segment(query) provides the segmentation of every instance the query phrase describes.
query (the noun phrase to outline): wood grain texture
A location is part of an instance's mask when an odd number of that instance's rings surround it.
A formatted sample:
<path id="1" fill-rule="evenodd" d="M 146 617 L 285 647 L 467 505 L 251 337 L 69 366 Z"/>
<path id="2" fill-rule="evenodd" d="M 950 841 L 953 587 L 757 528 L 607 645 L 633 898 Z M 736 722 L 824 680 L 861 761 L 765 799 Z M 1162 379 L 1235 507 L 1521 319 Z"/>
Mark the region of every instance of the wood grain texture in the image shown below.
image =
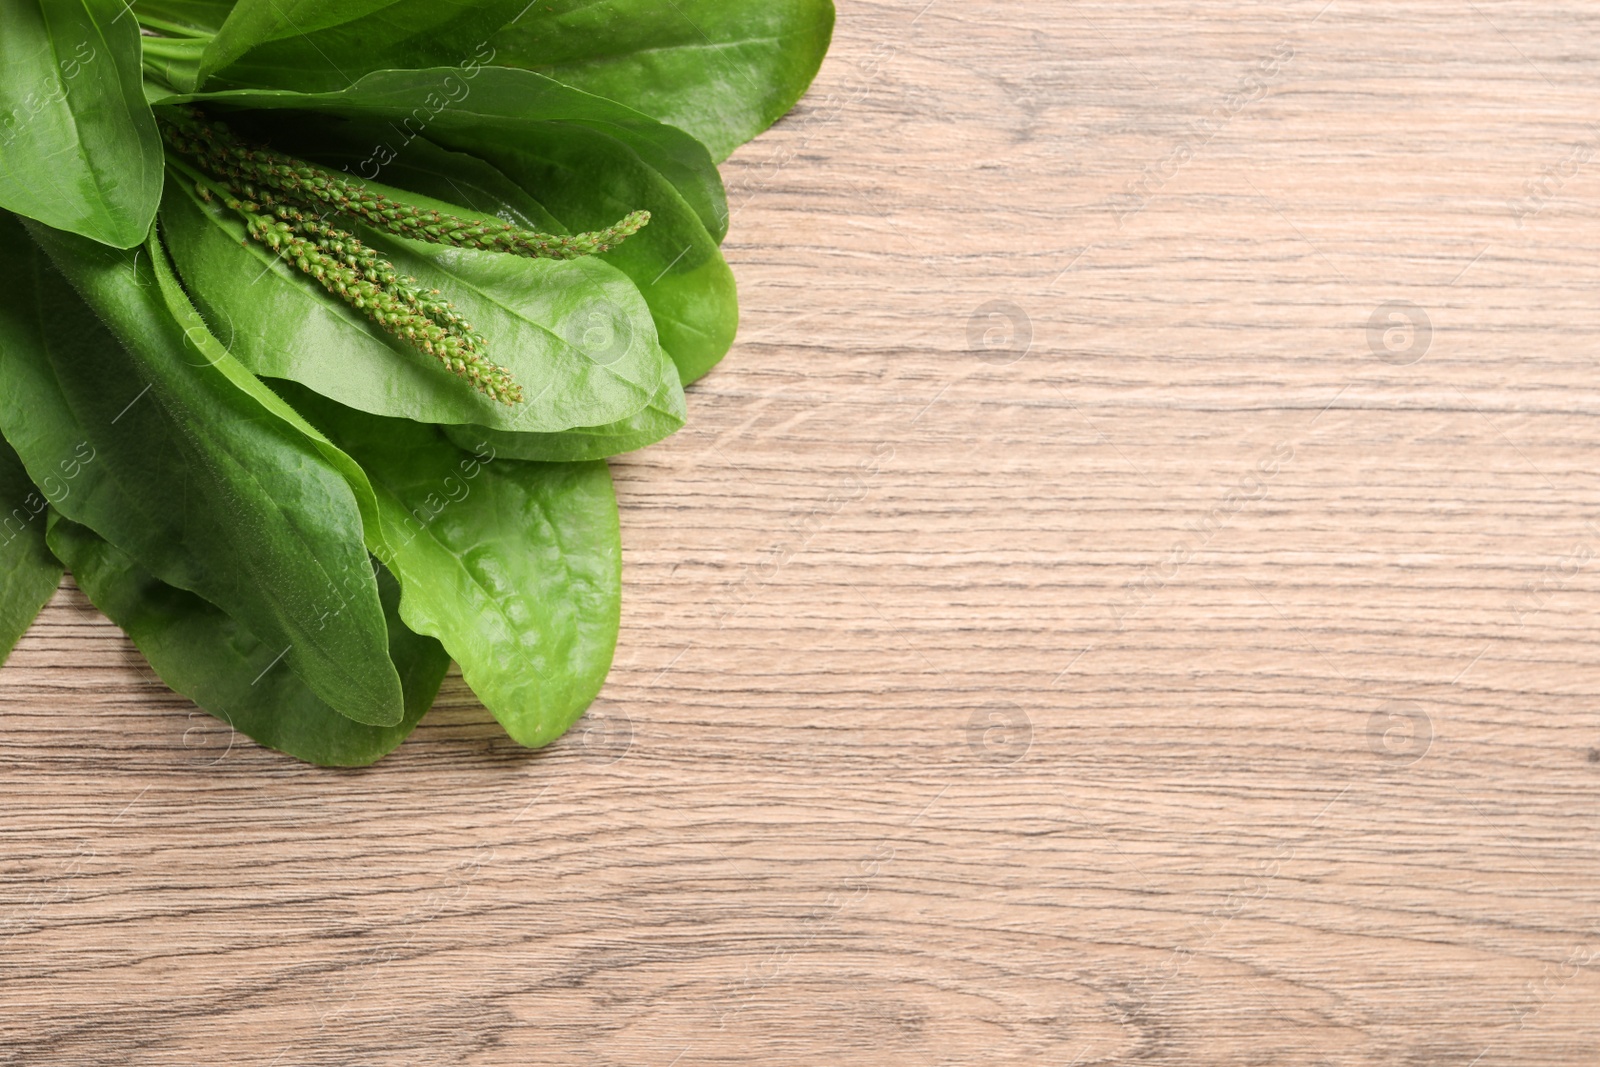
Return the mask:
<path id="1" fill-rule="evenodd" d="M 1595 1065 L 1600 1057 L 1600 127 L 1600 15 L 1579 1 L 845 3 L 834 52 L 801 108 L 726 166 L 745 322 L 733 356 L 691 394 L 689 430 L 616 465 L 627 557 L 624 631 L 615 673 L 585 728 L 540 754 L 511 746 L 455 678 L 411 742 L 374 770 L 311 769 L 237 739 L 169 693 L 77 592 L 64 590 L 0 675 L 0 1064 L 691 1066 L 727 1064 Z"/>

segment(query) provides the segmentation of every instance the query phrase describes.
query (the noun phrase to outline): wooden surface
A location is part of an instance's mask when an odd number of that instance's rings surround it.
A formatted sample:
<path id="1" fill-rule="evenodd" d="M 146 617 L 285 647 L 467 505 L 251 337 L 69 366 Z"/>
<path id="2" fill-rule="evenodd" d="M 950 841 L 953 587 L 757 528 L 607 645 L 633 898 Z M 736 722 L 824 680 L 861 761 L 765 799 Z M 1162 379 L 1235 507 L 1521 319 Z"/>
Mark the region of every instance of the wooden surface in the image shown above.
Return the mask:
<path id="1" fill-rule="evenodd" d="M 539 755 L 516 750 L 454 679 L 413 740 L 373 771 L 318 771 L 254 747 L 170 695 L 78 593 L 64 590 L 0 676 L 0 1064 L 633 1065 L 1592 1065 L 1600 1062 L 1600 134 L 1600 23 L 1591 3 L 1567 2 L 973 3 L 843 3 L 835 51 L 801 109 L 726 166 L 746 325 L 733 356 L 691 396 L 691 429 L 616 466 L 626 547 L 626 612 L 616 671 L 586 727 Z"/>

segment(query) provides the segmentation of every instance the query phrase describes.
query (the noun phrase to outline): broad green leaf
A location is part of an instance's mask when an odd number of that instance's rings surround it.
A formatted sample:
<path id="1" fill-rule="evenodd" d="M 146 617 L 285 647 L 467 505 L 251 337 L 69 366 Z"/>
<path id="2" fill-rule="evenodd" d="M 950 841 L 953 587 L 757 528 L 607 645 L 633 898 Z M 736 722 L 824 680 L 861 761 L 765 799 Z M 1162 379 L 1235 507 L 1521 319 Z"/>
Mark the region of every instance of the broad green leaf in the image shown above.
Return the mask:
<path id="1" fill-rule="evenodd" d="M 241 0 L 208 50 L 199 74 L 222 86 L 291 88 L 305 92 L 344 89 L 361 76 L 377 70 L 453 66 L 472 71 L 489 64 L 536 71 L 599 96 L 615 100 L 696 135 L 719 160 L 790 110 L 817 72 L 832 35 L 835 14 L 830 0 L 550 0 L 533 4 L 509 0 Z"/>
<path id="2" fill-rule="evenodd" d="M 78 585 L 101 612 L 124 630 L 169 687 L 260 744 L 323 766 L 364 766 L 376 761 L 403 741 L 432 704 L 449 665 L 449 657 L 435 640 L 414 634 L 398 619 L 399 585 L 386 571 L 376 578 L 388 628 L 388 651 L 398 671 L 404 696 L 404 716 L 395 726 L 368 726 L 342 716 L 322 701 L 292 672 L 271 669 L 277 650 L 206 600 L 160 581 L 133 559 L 88 528 L 53 515 L 49 529 L 49 546 L 69 564 Z"/>
<path id="3" fill-rule="evenodd" d="M 645 409 L 625 420 L 605 425 L 576 428 L 557 433 L 515 433 L 478 426 L 443 426 L 447 438 L 462 448 L 473 449 L 487 442 L 498 455 L 513 459 L 541 462 L 580 462 L 610 457 L 648 446 L 676 432 L 686 421 L 685 397 L 674 379 Z"/>
<path id="4" fill-rule="evenodd" d="M 72 456 L 62 461 L 59 469 L 45 476 L 43 489 L 34 485 L 17 454 L 0 438 L 0 663 L 4 662 L 18 640 L 25 633 L 62 580 L 63 568 L 45 544 L 47 493 L 69 493 L 69 483 L 81 466 L 83 456 Z"/>
<path id="5" fill-rule="evenodd" d="M 235 388 L 258 403 L 264 414 L 275 416 L 295 432 L 304 436 L 330 466 L 342 476 L 353 494 L 362 523 L 363 537 L 369 547 L 378 543 L 376 500 L 361 468 L 241 365 L 213 335 L 185 292 L 167 256 L 159 252 L 152 258 L 156 282 L 168 311 L 183 331 L 185 340 L 206 363 L 220 371 Z"/>
<path id="6" fill-rule="evenodd" d="M 548 0 L 529 6 L 521 16 L 490 37 L 494 64 L 534 70 L 595 94 L 614 99 L 696 135 L 719 161 L 788 112 L 805 92 L 819 68 L 831 38 L 835 12 L 831 0 Z"/>
<path id="7" fill-rule="evenodd" d="M 536 746 L 558 737 L 583 711 L 603 683 L 615 645 L 620 599 L 620 548 L 615 502 L 605 465 L 502 463 L 482 482 L 473 508 L 456 509 L 456 524 L 434 524 L 443 509 L 466 501 L 487 465 L 500 458 L 491 444 L 474 442 L 471 456 L 449 445 L 442 428 L 361 414 L 286 380 L 278 388 L 322 423 L 362 445 L 364 462 L 389 478 L 379 482 L 320 430 L 235 365 L 220 342 L 211 336 L 160 258 L 156 271 L 174 315 L 206 358 L 234 370 L 240 390 L 261 398 L 262 406 L 305 435 L 344 476 L 360 506 L 370 551 L 393 568 L 406 590 L 405 619 L 418 630 L 446 638 L 469 683 L 519 742 Z M 551 607 L 531 622 L 516 600 L 529 588 L 541 592 Z M 667 407 L 683 400 L 674 377 L 654 402 Z M 393 440 L 412 446 L 407 460 L 397 467 L 387 449 Z M 549 526 L 536 529 L 528 517 L 544 508 Z M 404 479 L 431 474 L 437 478 L 418 487 Z M 504 434 L 509 438 L 558 438 L 562 435 Z M 559 480 L 563 472 L 582 472 L 568 486 Z M 556 549 L 557 572 L 550 567 L 551 538 Z M 538 552 L 531 566 L 518 550 Z M 491 540 L 490 547 L 474 547 L 479 536 Z"/>
<path id="8" fill-rule="evenodd" d="M 163 232 L 190 292 L 214 333 L 237 359 L 259 376 L 294 380 L 358 410 L 427 422 L 484 424 L 498 429 L 548 432 L 630 418 L 677 378 L 659 345 L 649 309 L 627 276 L 598 260 L 544 261 L 405 241 L 351 224 L 362 239 L 424 285 L 440 289 L 490 342 L 489 358 L 507 367 L 524 387 L 525 402 L 509 406 L 488 398 L 428 356 L 392 338 L 275 253 L 246 238 L 242 219 L 219 202 L 203 203 L 186 185 L 174 182 L 162 210 Z"/>
<path id="9" fill-rule="evenodd" d="M 200 70 L 201 83 L 221 71 L 220 81 L 236 86 L 273 86 L 315 91 L 347 88 L 359 76 L 380 69 L 409 69 L 461 63 L 479 65 L 487 61 L 487 37 L 511 19 L 528 0 L 239 0 L 208 49 Z"/>
<path id="10" fill-rule="evenodd" d="M 438 638 L 461 667 L 466 682 L 518 743 L 532 747 L 555 740 L 579 717 L 602 687 L 614 653 L 620 616 L 620 540 L 615 499 L 605 463 L 534 464 L 499 457 L 489 445 L 470 453 L 452 445 L 438 428 L 351 411 L 297 386 L 284 384 L 284 396 L 364 468 L 377 494 L 387 550 L 378 554 L 402 583 L 401 616 L 412 630 Z"/>
<path id="11" fill-rule="evenodd" d="M 159 134 L 142 86 L 139 27 L 121 4 L 107 0 L 5 0 L 0 5 L 0 206 L 41 222 L 122 249 L 140 244 L 148 233 L 161 196 L 164 158 Z"/>
<path id="12" fill-rule="evenodd" d="M 594 229 L 598 218 L 614 217 L 623 204 L 643 205 L 652 211 L 652 222 L 642 231 L 602 257 L 631 277 L 650 307 L 662 347 L 673 357 L 683 385 L 691 384 L 715 366 L 732 346 L 739 322 L 736 283 L 714 236 L 705 230 L 658 173 L 641 166 L 615 143 L 566 137 L 556 128 L 536 126 L 517 138 L 458 138 L 457 146 L 478 152 L 531 195 L 570 231 Z"/>
<path id="13" fill-rule="evenodd" d="M 195 102 L 217 109 L 286 109 L 381 122 L 390 126 L 385 142 L 372 147 L 376 165 L 403 152 L 410 142 L 423 135 L 444 146 L 470 152 L 479 144 L 519 143 L 527 131 L 542 129 L 565 140 L 610 142 L 636 166 L 657 171 L 693 211 L 718 242 L 726 235 L 728 208 L 720 176 L 705 146 L 688 134 L 616 102 L 589 94 L 533 72 L 505 68 L 460 66 L 376 71 L 337 91 L 309 92 L 264 89 L 212 92 L 168 99 L 168 103 Z M 657 210 L 653 203 L 637 203 L 628 209 Z M 377 178 L 377 173 L 365 168 L 356 172 L 365 178 Z M 284 85 L 302 89 L 292 78 Z"/>
<path id="14" fill-rule="evenodd" d="M 387 657 L 387 629 L 365 549 L 361 511 L 344 476 L 312 441 L 239 387 L 233 376 L 243 371 L 188 341 L 161 294 L 148 249 L 118 254 L 53 230 L 32 229 L 49 260 L 8 219 L 0 232 L 0 284 L 9 297 L 0 314 L 0 425 L 36 480 L 86 444 L 96 459 L 83 464 L 73 494 L 51 502 L 64 516 L 94 528 L 162 580 L 206 598 L 281 651 L 283 665 L 344 716 L 379 725 L 398 723 L 404 711 L 399 681 Z"/>

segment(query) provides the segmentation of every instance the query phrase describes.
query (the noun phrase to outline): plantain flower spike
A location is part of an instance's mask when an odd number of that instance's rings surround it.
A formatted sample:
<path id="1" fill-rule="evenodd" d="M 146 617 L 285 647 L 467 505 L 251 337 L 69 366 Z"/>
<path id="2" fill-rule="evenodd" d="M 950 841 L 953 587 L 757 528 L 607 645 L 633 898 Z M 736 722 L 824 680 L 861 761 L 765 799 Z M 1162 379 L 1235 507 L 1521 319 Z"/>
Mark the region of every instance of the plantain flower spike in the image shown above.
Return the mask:
<path id="1" fill-rule="evenodd" d="M 161 120 L 166 142 L 190 167 L 199 195 L 208 202 L 216 198 L 244 217 L 250 238 L 265 246 L 398 340 L 433 358 L 491 398 L 509 405 L 523 402 L 523 390 L 507 370 L 487 359 L 488 342 L 434 291 L 422 289 L 350 231 L 325 221 L 335 215 L 408 239 L 538 259 L 566 260 L 608 251 L 649 223 L 649 212 L 634 212 L 607 229 L 573 235 L 544 234 L 506 223 L 471 219 L 408 204 L 296 158 L 239 141 L 224 124 L 208 121 L 200 112 L 188 109 Z"/>

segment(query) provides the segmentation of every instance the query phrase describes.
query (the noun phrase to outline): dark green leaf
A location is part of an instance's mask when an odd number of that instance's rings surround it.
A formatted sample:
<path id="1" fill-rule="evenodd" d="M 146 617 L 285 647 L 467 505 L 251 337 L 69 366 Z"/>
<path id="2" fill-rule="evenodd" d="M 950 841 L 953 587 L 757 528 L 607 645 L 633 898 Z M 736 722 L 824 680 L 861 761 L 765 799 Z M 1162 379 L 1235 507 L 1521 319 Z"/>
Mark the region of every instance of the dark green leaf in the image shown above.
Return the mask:
<path id="1" fill-rule="evenodd" d="M 282 113 L 264 113 L 260 118 L 277 118 L 279 122 L 256 126 L 237 127 L 244 136 L 271 142 L 286 152 L 344 171 L 352 180 L 382 181 L 393 187 L 465 209 L 472 217 L 502 219 L 535 231 L 564 233 L 562 224 L 523 189 L 477 155 L 445 149 L 426 137 L 414 137 L 402 146 L 383 151 L 389 141 L 396 140 L 394 127 L 389 124 L 299 112 L 286 120 Z M 238 117 L 249 123 L 249 112 Z"/>
<path id="2" fill-rule="evenodd" d="M 293 673 L 271 667 L 278 650 L 204 599 L 161 582 L 127 555 L 87 528 L 54 515 L 49 528 L 49 545 L 70 565 L 78 585 L 101 612 L 124 630 L 168 686 L 257 742 L 301 759 L 327 766 L 362 766 L 374 762 L 400 744 L 430 707 L 449 665 L 449 657 L 435 640 L 414 634 L 399 620 L 399 587 L 387 571 L 378 574 L 378 585 L 388 628 L 388 652 L 397 668 L 404 695 L 404 716 L 393 726 L 365 726 L 339 714 L 322 701 Z"/>
<path id="3" fill-rule="evenodd" d="M 201 84 L 220 71 L 219 81 L 234 86 L 274 86 L 309 91 L 344 89 L 363 74 L 382 69 L 413 69 L 467 61 L 486 62 L 487 38 L 512 18 L 528 0 L 239 0 L 209 48 L 200 69 Z"/>
<path id="4" fill-rule="evenodd" d="M 466 682 L 517 742 L 531 747 L 556 739 L 582 714 L 604 683 L 614 651 L 620 616 L 620 540 L 615 500 L 605 463 L 533 464 L 499 457 L 489 445 L 470 453 L 453 446 L 436 427 L 353 412 L 299 387 L 284 385 L 285 397 L 364 468 L 378 497 L 386 548 L 378 553 L 402 583 L 401 615 L 412 629 L 438 638 L 462 669 Z"/>
<path id="5" fill-rule="evenodd" d="M 13 449 L 0 439 L 0 664 L 4 661 L 61 582 L 63 568 L 45 544 L 46 491 L 64 492 L 81 463 L 77 456 L 63 461 L 61 468 L 44 479 L 46 488 L 36 488 Z"/>
<path id="6" fill-rule="evenodd" d="M 189 343 L 163 298 L 148 248 L 119 254 L 62 233 L 35 227 L 34 236 L 82 295 L 82 300 L 9 219 L 0 233 L 0 284 L 8 296 L 0 317 L 0 425 L 36 480 L 86 445 L 95 459 L 83 463 L 73 494 L 51 502 L 67 517 L 92 527 L 167 583 L 202 595 L 282 651 L 284 664 L 342 714 L 371 724 L 396 724 L 404 713 L 399 681 L 386 657 L 387 629 L 365 550 L 361 512 L 344 475 L 311 440 L 240 387 L 250 376 L 230 360 Z"/>
<path id="7" fill-rule="evenodd" d="M 808 88 L 830 43 L 834 21 L 832 0 L 551 0 L 533 5 L 491 38 L 495 64 L 534 70 L 596 94 L 614 99 L 696 135 L 719 161 L 788 112 Z"/>
<path id="8" fill-rule="evenodd" d="M 122 249 L 139 245 L 148 233 L 162 193 L 163 157 L 160 138 L 142 86 L 139 26 L 120 4 L 84 3 L 73 0 L 4 0 L 0 10 L 0 206 L 39 221 Z"/>
<path id="9" fill-rule="evenodd" d="M 428 422 L 485 424 L 499 429 L 548 432 L 630 418 L 667 387 L 678 388 L 672 364 L 660 348 L 649 309 L 627 277 L 599 260 L 544 261 L 416 243 L 361 230 L 362 239 L 393 261 L 400 271 L 442 291 L 490 342 L 489 358 L 507 367 L 524 387 L 526 402 L 508 406 L 488 398 L 433 359 L 392 338 L 271 251 L 246 238 L 241 218 L 219 203 L 203 204 L 187 187 L 174 183 L 162 211 L 163 230 L 191 295 L 229 351 L 257 375 L 295 380 L 358 410 Z"/>
<path id="10" fill-rule="evenodd" d="M 703 228 L 656 172 L 639 165 L 614 143 L 563 136 L 558 128 L 536 126 L 517 138 L 458 138 L 459 147 L 478 152 L 531 195 L 570 231 L 593 229 L 597 219 L 615 216 L 623 204 L 641 204 L 653 212 L 650 226 L 603 257 L 631 278 L 650 306 L 662 347 L 672 356 L 684 386 L 706 374 L 729 351 L 737 331 L 739 317 L 735 279 L 714 237 Z"/>
<path id="11" fill-rule="evenodd" d="M 370 485 L 360 467 L 284 402 L 280 397 L 242 367 L 223 344 L 214 337 L 182 288 L 174 270 L 164 255 L 158 254 L 154 259 L 156 281 L 169 312 L 183 330 L 185 341 L 194 346 L 197 355 L 208 364 L 219 369 L 233 386 L 260 405 L 264 412 L 281 420 L 291 430 L 303 436 L 331 467 L 341 475 L 353 494 L 362 523 L 364 539 L 369 547 L 379 544 L 377 504 Z"/>

